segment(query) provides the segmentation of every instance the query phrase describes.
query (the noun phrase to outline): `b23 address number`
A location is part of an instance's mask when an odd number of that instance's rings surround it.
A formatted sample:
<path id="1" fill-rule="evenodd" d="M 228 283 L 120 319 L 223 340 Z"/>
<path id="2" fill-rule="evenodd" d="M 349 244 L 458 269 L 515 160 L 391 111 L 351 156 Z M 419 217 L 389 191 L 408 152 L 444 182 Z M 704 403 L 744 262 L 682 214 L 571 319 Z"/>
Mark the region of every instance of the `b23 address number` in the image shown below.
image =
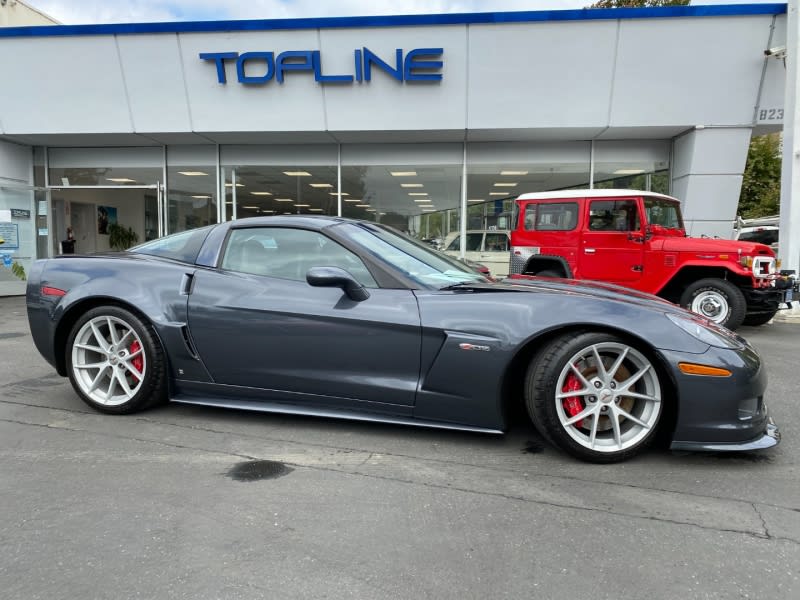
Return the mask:
<path id="1" fill-rule="evenodd" d="M 761 121 L 779 120 L 783 120 L 784 116 L 784 109 L 778 109 L 775 108 L 771 109 L 762 109 L 759 111 L 758 120 Z"/>

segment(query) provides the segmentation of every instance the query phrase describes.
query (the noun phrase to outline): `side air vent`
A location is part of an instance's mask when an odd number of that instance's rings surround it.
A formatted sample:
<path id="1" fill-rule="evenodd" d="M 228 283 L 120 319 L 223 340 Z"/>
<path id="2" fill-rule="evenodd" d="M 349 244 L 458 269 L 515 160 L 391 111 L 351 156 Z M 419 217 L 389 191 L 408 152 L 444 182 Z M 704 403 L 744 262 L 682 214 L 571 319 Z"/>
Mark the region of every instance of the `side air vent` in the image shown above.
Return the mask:
<path id="1" fill-rule="evenodd" d="M 189 353 L 195 360 L 199 360 L 199 355 L 193 342 L 187 326 L 185 325 L 181 327 L 181 331 L 186 348 Z"/>

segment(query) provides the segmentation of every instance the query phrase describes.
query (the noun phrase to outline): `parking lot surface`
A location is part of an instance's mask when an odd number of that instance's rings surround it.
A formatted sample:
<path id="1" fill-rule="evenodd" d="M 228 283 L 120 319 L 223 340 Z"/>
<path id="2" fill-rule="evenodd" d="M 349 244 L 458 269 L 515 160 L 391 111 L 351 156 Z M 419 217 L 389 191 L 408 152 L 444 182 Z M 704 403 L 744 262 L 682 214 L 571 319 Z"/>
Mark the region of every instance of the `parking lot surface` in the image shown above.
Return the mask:
<path id="1" fill-rule="evenodd" d="M 613 465 L 583 464 L 547 446 L 529 425 L 520 423 L 505 437 L 173 405 L 126 417 L 105 416 L 89 409 L 35 350 L 28 330 L 23 298 L 0 299 L 0 599 L 75 598 L 571 598 L 800 598 L 800 445 L 797 441 L 800 323 L 785 321 L 739 331 L 761 351 L 770 377 L 767 403 L 784 436 L 779 447 L 757 454 L 677 454 L 658 447 L 629 462 Z"/>

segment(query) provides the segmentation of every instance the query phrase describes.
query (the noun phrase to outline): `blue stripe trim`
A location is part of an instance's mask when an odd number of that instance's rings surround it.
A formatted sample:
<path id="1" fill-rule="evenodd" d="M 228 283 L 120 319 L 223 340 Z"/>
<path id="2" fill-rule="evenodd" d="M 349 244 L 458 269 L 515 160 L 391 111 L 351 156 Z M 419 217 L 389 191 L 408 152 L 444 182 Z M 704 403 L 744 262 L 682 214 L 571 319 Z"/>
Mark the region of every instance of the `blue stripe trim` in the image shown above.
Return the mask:
<path id="1" fill-rule="evenodd" d="M 768 4 L 753 4 L 632 8 L 534 11 L 415 15 L 339 17 L 257 20 L 199 21 L 147 23 L 38 26 L 0 28 L 0 37 L 35 37 L 201 32 L 289 30 L 343 28 L 364 28 L 445 25 L 600 20 L 766 15 L 778 15 L 787 13 L 787 5 L 782 3 Z"/>

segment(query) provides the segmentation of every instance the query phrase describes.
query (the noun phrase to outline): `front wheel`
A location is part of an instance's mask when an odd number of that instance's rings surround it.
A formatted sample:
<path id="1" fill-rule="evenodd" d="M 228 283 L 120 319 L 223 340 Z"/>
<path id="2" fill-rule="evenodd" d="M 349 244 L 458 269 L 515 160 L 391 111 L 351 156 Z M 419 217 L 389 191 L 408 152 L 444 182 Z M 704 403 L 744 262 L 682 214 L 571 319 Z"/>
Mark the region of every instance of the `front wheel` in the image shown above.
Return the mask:
<path id="1" fill-rule="evenodd" d="M 769 322 L 774 317 L 778 310 L 776 310 L 764 313 L 760 313 L 750 314 L 746 315 L 743 321 L 743 325 L 750 326 L 758 326 L 763 325 Z"/>
<path id="2" fill-rule="evenodd" d="M 681 295 L 679 303 L 683 307 L 731 330 L 738 328 L 744 320 L 746 311 L 746 301 L 741 290 L 727 280 L 714 278 L 705 278 L 697 281 L 689 285 Z"/>
<path id="3" fill-rule="evenodd" d="M 114 414 L 124 414 L 138 411 L 160 402 L 166 398 L 166 385 L 164 353 L 152 327 L 129 311 L 117 306 L 105 306 L 91 309 L 76 322 L 67 341 L 66 358 L 68 374 L 73 387 L 85 403 L 98 411 Z"/>
<path id="4" fill-rule="evenodd" d="M 537 430 L 554 445 L 583 460 L 599 463 L 609 463 L 627 459 L 639 453 L 653 441 L 663 411 L 662 386 L 654 364 L 643 352 L 618 337 L 604 333 L 582 333 L 563 336 L 550 344 L 533 360 L 527 375 L 526 398 L 528 411 Z"/>

